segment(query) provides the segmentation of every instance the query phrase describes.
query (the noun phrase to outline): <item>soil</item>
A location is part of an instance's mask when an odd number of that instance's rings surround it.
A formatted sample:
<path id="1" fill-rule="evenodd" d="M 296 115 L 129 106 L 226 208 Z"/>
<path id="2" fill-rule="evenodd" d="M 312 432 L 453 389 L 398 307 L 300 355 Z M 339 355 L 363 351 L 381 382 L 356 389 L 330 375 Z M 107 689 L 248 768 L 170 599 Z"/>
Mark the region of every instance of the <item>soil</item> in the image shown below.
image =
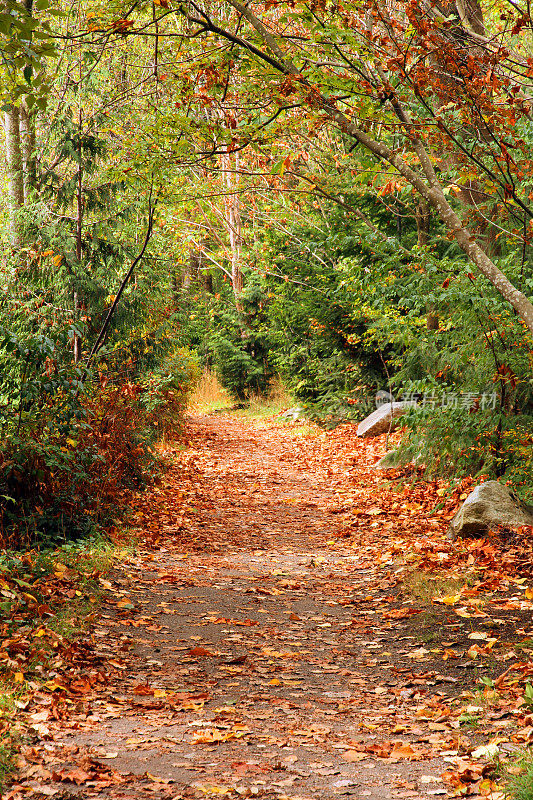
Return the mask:
<path id="1" fill-rule="evenodd" d="M 109 576 L 107 599 L 87 639 L 92 650 L 88 674 L 105 675 L 105 682 L 60 719 L 48 721 L 39 745 L 25 749 L 26 764 L 39 764 L 25 784 L 44 796 L 118 798 L 256 797 L 283 800 L 328 800 L 341 796 L 376 800 L 447 795 L 441 775 L 496 732 L 487 722 L 478 727 L 475 709 L 469 726 L 459 722 L 451 711 L 463 691 L 475 688 L 479 677 L 497 677 L 507 665 L 486 655 L 475 661 L 466 657 L 473 629 L 513 631 L 530 621 L 530 611 L 500 611 L 498 621 L 460 620 L 445 606 L 422 602 L 401 592 L 395 558 L 376 563 L 375 552 L 362 538 L 346 537 L 346 520 L 338 511 L 335 467 L 326 462 L 310 469 L 299 426 L 262 426 L 228 415 L 190 419 L 187 452 L 175 461 L 136 517 L 138 530 L 153 542 Z M 157 508 L 155 528 L 145 531 Z"/>

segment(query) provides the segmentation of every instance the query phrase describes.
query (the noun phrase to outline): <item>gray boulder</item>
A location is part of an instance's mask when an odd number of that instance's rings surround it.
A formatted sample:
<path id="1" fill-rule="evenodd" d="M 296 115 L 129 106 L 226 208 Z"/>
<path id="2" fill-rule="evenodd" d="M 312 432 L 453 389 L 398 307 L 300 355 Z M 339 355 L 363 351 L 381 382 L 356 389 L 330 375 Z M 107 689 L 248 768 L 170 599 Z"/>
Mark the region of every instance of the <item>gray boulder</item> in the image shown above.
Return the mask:
<path id="1" fill-rule="evenodd" d="M 362 438 L 368 438 L 373 437 L 394 429 L 398 425 L 397 420 L 403 413 L 416 405 L 416 401 L 396 401 L 398 402 L 386 403 L 380 406 L 359 424 L 357 430 L 357 435 Z"/>
<path id="2" fill-rule="evenodd" d="M 304 409 L 300 407 L 294 407 L 288 409 L 284 412 L 280 414 L 280 418 L 290 420 L 296 421 L 304 418 Z"/>
<path id="3" fill-rule="evenodd" d="M 451 539 L 474 537 L 482 537 L 491 529 L 500 525 L 509 526 L 520 526 L 524 525 L 533 526 L 533 507 L 521 502 L 509 487 L 493 480 L 478 485 L 466 499 L 463 504 L 450 523 L 448 534 Z"/>

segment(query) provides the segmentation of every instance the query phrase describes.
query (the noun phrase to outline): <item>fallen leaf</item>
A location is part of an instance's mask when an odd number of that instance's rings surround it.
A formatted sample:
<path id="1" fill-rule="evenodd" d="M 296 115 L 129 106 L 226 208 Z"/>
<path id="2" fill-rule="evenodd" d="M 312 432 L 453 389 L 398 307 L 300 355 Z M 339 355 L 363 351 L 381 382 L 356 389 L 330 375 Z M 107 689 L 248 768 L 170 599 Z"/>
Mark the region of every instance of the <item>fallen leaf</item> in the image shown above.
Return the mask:
<path id="1" fill-rule="evenodd" d="M 189 654 L 194 657 L 210 657 L 215 655 L 213 652 L 201 646 L 195 646 L 189 650 Z"/>
<path id="2" fill-rule="evenodd" d="M 349 750 L 342 753 L 342 758 L 346 761 L 352 763 L 356 763 L 363 760 L 368 759 L 368 754 L 366 753 L 354 750 Z"/>

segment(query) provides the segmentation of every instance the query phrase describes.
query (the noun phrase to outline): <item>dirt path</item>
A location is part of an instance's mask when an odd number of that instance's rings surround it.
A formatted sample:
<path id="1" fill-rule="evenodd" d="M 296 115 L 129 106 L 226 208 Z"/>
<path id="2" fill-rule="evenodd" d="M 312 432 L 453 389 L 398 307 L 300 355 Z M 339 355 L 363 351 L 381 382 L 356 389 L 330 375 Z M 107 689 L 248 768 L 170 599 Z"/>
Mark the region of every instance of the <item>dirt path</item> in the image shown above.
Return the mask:
<path id="1" fill-rule="evenodd" d="M 40 746 L 25 751 L 26 781 L 37 794 L 110 798 L 191 798 L 217 796 L 305 800 L 350 796 L 356 798 L 415 798 L 446 794 L 440 775 L 475 743 L 450 716 L 449 697 L 458 693 L 467 670 L 431 654 L 431 646 L 408 626 L 418 612 L 409 599 L 395 612 L 394 562 L 375 563 L 375 551 L 341 544 L 345 524 L 334 485 L 348 465 L 318 462 L 308 471 L 308 447 L 295 428 L 259 427 L 228 416 L 191 419 L 187 499 L 183 500 L 183 466 L 170 471 L 151 500 L 158 513 L 148 506 L 138 514 L 138 525 L 161 544 L 138 555 L 108 579 L 109 598 L 90 636 L 95 647 L 87 673 L 88 687 L 62 720 L 47 719 Z M 438 625 L 448 628 L 451 648 L 462 635 L 456 620 L 443 616 L 426 621 L 428 631 Z"/>

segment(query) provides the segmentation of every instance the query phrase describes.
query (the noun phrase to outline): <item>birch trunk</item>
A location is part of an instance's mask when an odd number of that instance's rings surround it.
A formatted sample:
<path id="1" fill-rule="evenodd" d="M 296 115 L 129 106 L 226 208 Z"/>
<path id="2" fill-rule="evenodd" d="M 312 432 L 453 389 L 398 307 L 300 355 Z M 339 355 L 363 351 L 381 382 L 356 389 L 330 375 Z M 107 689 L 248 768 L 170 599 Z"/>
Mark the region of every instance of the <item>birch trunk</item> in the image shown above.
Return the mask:
<path id="1" fill-rule="evenodd" d="M 244 286 L 241 263 L 242 241 L 242 224 L 240 210 L 240 201 L 237 189 L 237 175 L 239 167 L 239 153 L 233 155 L 233 165 L 231 154 L 226 153 L 222 156 L 223 174 L 223 179 L 226 190 L 225 203 L 225 215 L 229 238 L 231 254 L 231 268 L 232 284 L 237 312 L 242 324 L 243 316 L 243 309 L 241 297 Z"/>
<path id="2" fill-rule="evenodd" d="M 83 184 L 82 145 L 81 141 L 82 129 L 82 113 L 80 109 L 78 123 L 78 162 L 77 181 L 76 204 L 76 254 L 78 265 L 81 266 L 83 251 L 83 221 L 84 217 Z M 74 360 L 76 364 L 80 362 L 82 357 L 82 341 L 80 335 L 74 334 L 73 350 Z M 81 304 L 79 295 L 76 289 L 73 294 L 74 319 L 79 320 Z"/>
<path id="3" fill-rule="evenodd" d="M 6 167 L 8 182 L 8 205 L 10 238 L 13 248 L 18 248 L 22 246 L 22 228 L 18 213 L 24 204 L 23 171 L 23 164 L 21 147 L 20 132 L 19 109 L 12 104 L 5 113 L 4 118 L 6 149 Z"/>
<path id="4" fill-rule="evenodd" d="M 23 102 L 19 111 L 19 124 L 21 151 L 23 170 L 23 186 L 24 202 L 28 200 L 31 190 L 35 185 L 36 174 L 35 163 L 35 122 L 33 114 L 30 112 L 25 102 Z"/>

